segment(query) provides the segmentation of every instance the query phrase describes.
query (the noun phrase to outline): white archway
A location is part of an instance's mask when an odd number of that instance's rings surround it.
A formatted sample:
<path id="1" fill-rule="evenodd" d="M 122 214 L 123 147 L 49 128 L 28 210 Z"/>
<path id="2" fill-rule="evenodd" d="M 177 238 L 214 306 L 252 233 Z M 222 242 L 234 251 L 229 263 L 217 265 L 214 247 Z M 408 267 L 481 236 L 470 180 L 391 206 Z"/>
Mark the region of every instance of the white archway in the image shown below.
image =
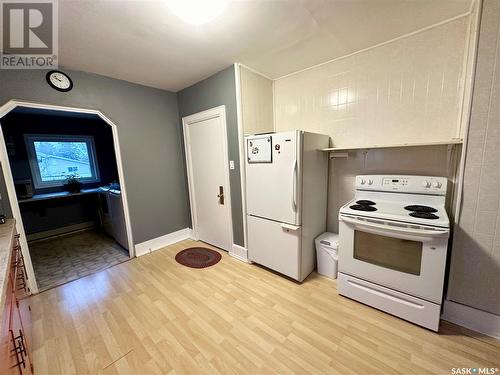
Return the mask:
<path id="1" fill-rule="evenodd" d="M 105 115 L 99 110 L 79 108 L 37 103 L 19 100 L 11 100 L 0 106 L 0 120 L 11 111 L 18 107 L 67 112 L 91 114 L 96 115 L 111 126 L 118 172 L 121 189 L 122 198 L 130 257 L 135 257 L 135 252 L 131 227 L 127 195 L 122 163 L 117 126 Z M 16 223 L 17 230 L 20 235 L 21 249 L 22 247 L 31 290 L 34 293 L 38 293 L 38 287 L 35 281 L 35 276 L 30 255 L 28 250 L 28 246 L 23 224 L 9 160 L 2 127 L 0 122 L 0 162 L 4 176 L 10 204 Z"/>

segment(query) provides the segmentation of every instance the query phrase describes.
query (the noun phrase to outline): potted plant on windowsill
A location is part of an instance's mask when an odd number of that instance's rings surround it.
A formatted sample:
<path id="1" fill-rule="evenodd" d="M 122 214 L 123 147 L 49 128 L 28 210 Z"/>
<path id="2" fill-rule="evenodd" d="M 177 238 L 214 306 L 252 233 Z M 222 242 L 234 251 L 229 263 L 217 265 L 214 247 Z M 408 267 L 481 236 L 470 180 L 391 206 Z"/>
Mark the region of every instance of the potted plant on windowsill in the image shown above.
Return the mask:
<path id="1" fill-rule="evenodd" d="M 79 181 L 79 178 L 78 174 L 71 174 L 73 175 L 69 175 L 66 179 L 66 183 L 64 185 L 65 190 L 66 190 L 71 193 L 79 193 L 81 190 L 83 184 Z"/>

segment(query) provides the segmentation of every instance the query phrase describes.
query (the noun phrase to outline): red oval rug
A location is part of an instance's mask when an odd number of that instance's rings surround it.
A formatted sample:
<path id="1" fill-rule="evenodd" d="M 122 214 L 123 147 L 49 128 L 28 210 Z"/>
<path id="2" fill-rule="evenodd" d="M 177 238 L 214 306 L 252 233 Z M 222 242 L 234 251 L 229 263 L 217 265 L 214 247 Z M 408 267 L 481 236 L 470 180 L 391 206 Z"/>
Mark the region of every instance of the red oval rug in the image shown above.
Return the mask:
<path id="1" fill-rule="evenodd" d="M 207 248 L 199 247 L 193 247 L 191 248 L 185 249 L 176 254 L 175 259 L 177 262 L 185 266 L 193 268 L 203 268 L 211 266 L 216 264 L 222 259 L 221 254 L 216 251 Z"/>

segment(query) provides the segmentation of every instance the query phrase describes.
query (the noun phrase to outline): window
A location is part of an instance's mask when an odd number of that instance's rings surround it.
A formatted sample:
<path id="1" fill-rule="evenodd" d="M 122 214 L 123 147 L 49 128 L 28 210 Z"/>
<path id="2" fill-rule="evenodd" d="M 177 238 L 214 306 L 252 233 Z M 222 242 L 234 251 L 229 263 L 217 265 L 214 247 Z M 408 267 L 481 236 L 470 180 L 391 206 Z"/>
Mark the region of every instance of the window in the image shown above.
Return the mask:
<path id="1" fill-rule="evenodd" d="M 25 136 L 26 145 L 34 184 L 37 189 L 46 187 L 61 186 L 69 176 L 76 175 L 82 183 L 99 181 L 99 177 L 93 137 L 89 136 L 44 135 L 30 135 Z"/>

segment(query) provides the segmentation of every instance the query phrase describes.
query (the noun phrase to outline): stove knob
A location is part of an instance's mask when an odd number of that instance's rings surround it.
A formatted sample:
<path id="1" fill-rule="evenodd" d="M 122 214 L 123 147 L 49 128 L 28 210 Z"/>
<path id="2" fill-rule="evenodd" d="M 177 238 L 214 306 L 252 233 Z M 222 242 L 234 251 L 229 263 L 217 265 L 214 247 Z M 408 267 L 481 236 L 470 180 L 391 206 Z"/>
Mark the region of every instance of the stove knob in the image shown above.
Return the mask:
<path id="1" fill-rule="evenodd" d="M 371 179 L 369 179 L 368 182 L 369 185 L 372 185 L 373 184 L 373 180 Z"/>
<path id="2" fill-rule="evenodd" d="M 427 188 L 431 187 L 431 182 L 426 180 L 427 181 L 425 181 L 422 183 L 423 187 Z"/>
<path id="3" fill-rule="evenodd" d="M 361 181 L 361 185 L 363 185 L 367 182 L 366 181 L 365 179 L 361 179 L 360 183 Z"/>
<path id="4" fill-rule="evenodd" d="M 442 184 L 442 183 L 438 181 L 434 181 L 432 185 L 434 188 L 441 188 Z"/>

